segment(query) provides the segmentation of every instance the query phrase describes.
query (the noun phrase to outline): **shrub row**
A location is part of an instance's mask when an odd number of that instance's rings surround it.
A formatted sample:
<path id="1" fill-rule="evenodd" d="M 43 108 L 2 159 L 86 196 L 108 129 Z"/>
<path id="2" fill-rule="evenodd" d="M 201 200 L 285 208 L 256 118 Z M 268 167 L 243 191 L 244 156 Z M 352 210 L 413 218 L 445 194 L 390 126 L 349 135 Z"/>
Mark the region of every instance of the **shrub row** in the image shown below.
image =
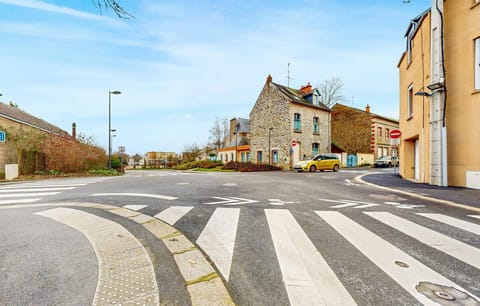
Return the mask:
<path id="1" fill-rule="evenodd" d="M 282 170 L 282 168 L 270 165 L 264 164 L 256 164 L 249 162 L 236 163 L 234 162 L 228 162 L 224 167 L 225 170 L 236 170 L 242 172 L 247 172 L 268 171 L 278 171 Z"/>
<path id="2" fill-rule="evenodd" d="M 179 170 L 185 170 L 199 168 L 208 169 L 212 169 L 223 165 L 224 164 L 220 161 L 201 160 L 203 161 L 194 161 L 183 163 L 174 167 L 174 169 Z"/>

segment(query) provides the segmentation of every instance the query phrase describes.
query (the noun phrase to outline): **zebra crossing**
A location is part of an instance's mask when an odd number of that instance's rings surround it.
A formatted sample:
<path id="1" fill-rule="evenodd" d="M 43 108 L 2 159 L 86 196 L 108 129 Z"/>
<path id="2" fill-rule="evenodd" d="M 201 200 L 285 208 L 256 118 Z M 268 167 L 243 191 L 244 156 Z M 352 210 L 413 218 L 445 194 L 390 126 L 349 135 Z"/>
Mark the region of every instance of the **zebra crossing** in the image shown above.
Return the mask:
<path id="1" fill-rule="evenodd" d="M 82 186 L 108 179 L 107 177 L 90 177 L 86 178 L 53 179 L 38 181 L 17 183 L 5 185 L 0 185 L 0 205 L 23 204 L 37 202 L 47 197 L 57 195 L 63 192 L 75 189 Z"/>
<path id="2" fill-rule="evenodd" d="M 260 215 L 266 223 L 268 231 L 258 231 L 255 235 L 260 240 L 273 244 L 274 254 L 269 254 L 275 258 L 282 277 L 281 281 L 287 293 L 288 301 L 291 305 L 311 305 L 313 300 L 322 305 L 355 305 L 359 295 L 358 288 L 351 288 L 348 277 L 333 268 L 338 262 L 332 265 L 332 255 L 324 256 L 325 250 L 318 243 L 319 239 L 341 241 L 361 254 L 367 261 L 370 266 L 360 267 L 366 271 L 381 271 L 383 277 L 388 277 L 404 292 L 408 292 L 413 300 L 425 305 L 437 304 L 438 299 L 455 297 L 455 292 L 466 297 L 474 305 L 480 303 L 480 250 L 480 215 L 451 216 L 435 213 L 422 212 L 407 214 L 399 212 L 373 211 L 344 212 L 333 210 L 313 210 L 308 218 L 315 218 L 314 228 L 309 230 L 302 216 L 288 209 L 265 208 Z M 225 280 L 229 282 L 236 264 L 235 253 L 240 247 L 236 242 L 245 230 L 240 228 L 243 208 L 218 207 L 208 210 L 210 215 L 203 227 L 188 237 L 193 241 L 209 256 Z M 188 230 L 182 220 L 187 217 L 204 216 L 206 210 L 200 207 L 188 206 L 170 206 L 153 216 L 173 226 L 181 231 Z M 391 237 L 401 237 L 401 240 L 410 239 L 419 245 L 418 249 L 402 249 L 402 243 L 398 243 Z M 325 226 L 329 226 L 331 236 L 321 236 Z M 437 258 L 448 258 L 448 263 L 427 261 Z M 430 292 L 437 292 L 434 298 L 430 296 Z M 445 266 L 441 270 L 433 267 Z M 249 231 L 257 231 L 253 226 Z M 384 234 L 387 227 L 389 235 Z"/>

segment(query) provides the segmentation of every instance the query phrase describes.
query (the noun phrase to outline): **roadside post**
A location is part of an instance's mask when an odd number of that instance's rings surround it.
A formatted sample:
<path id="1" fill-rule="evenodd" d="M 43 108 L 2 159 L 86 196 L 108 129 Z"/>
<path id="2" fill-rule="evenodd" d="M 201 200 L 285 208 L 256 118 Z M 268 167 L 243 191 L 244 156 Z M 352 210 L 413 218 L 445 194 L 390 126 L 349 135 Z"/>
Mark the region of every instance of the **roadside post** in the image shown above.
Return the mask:
<path id="1" fill-rule="evenodd" d="M 390 137 L 391 141 L 390 142 L 392 149 L 392 156 L 394 159 L 394 173 L 398 172 L 397 171 L 398 150 L 398 147 L 400 143 L 401 131 L 397 129 L 393 129 L 395 130 L 390 131 Z"/>

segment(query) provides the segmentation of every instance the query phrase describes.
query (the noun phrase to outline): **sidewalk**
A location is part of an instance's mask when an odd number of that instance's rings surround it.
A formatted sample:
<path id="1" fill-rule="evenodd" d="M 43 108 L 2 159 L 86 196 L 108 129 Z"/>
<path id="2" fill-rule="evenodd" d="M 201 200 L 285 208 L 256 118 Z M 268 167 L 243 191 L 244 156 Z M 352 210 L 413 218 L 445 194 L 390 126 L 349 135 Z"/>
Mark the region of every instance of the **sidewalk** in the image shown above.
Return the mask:
<path id="1" fill-rule="evenodd" d="M 403 179 L 398 173 L 373 173 L 364 175 L 360 179 L 365 182 L 387 188 L 403 192 L 407 192 L 414 196 L 426 198 L 431 198 L 445 202 L 449 202 L 457 204 L 460 204 L 480 209 L 480 190 L 460 187 L 445 187 L 435 186 L 423 183 L 418 183 L 408 180 Z"/>

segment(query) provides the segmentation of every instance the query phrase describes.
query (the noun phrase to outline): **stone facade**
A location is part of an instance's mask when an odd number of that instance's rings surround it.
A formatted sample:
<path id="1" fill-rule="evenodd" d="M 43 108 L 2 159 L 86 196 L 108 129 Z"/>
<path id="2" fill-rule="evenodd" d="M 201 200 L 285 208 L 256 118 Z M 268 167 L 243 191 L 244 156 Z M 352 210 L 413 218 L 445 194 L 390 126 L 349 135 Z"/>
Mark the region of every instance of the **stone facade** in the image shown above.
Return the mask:
<path id="1" fill-rule="evenodd" d="M 359 153 L 369 153 L 373 154 L 375 158 L 386 155 L 393 155 L 390 144 L 389 131 L 399 128 L 399 121 L 382 116 L 370 112 L 370 106 L 367 105 L 366 109 L 362 110 L 337 103 L 332 107 L 332 121 L 331 125 L 332 135 L 332 142 L 337 146 L 346 152 L 354 154 Z"/>
<path id="2" fill-rule="evenodd" d="M 286 169 L 291 169 L 294 163 L 306 156 L 312 156 L 312 144 L 318 144 L 318 152 L 329 152 L 330 110 L 326 106 L 320 103 L 316 105 L 304 99 L 301 92 L 272 82 L 270 75 L 250 113 L 250 156 L 253 163 L 271 164 Z M 300 123 L 301 129 L 294 130 L 294 114 L 300 114 Z M 314 133 L 313 122 L 314 117 L 318 118 L 318 133 Z M 292 140 L 296 141 L 297 145 L 292 147 Z"/>

